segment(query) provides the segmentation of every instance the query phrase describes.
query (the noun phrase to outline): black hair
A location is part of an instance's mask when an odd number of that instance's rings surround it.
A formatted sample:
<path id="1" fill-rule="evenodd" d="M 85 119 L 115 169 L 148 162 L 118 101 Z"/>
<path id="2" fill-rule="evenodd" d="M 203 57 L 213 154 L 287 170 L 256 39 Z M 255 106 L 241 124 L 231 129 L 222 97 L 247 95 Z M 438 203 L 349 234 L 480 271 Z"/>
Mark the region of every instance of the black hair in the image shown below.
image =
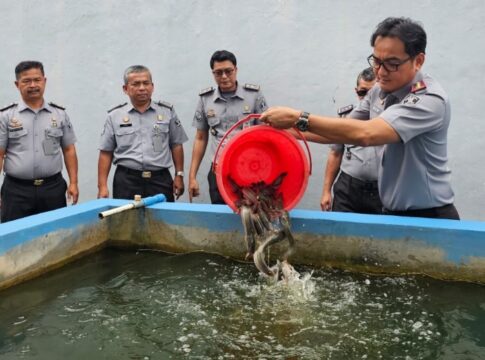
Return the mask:
<path id="1" fill-rule="evenodd" d="M 45 75 L 43 65 L 41 62 L 37 61 L 21 61 L 15 68 L 15 74 L 17 81 L 20 77 L 20 74 L 25 71 L 32 69 L 39 69 L 44 77 Z"/>
<path id="2" fill-rule="evenodd" d="M 368 67 L 359 73 L 359 74 L 356 81 L 358 88 L 360 80 L 362 79 L 367 82 L 369 82 L 375 80 L 375 74 L 372 67 Z"/>
<path id="3" fill-rule="evenodd" d="M 214 53 L 210 60 L 210 66 L 212 70 L 215 62 L 230 61 L 235 66 L 237 66 L 237 61 L 235 56 L 233 53 L 226 50 L 219 50 L 215 52 Z"/>
<path id="4" fill-rule="evenodd" d="M 404 43 L 406 53 L 413 58 L 420 53 L 425 53 L 427 42 L 427 38 L 426 33 L 421 25 L 409 18 L 400 17 L 400 18 L 389 17 L 379 23 L 375 31 L 371 37 L 371 46 L 374 47 L 377 36 L 386 37 L 396 37 Z"/>

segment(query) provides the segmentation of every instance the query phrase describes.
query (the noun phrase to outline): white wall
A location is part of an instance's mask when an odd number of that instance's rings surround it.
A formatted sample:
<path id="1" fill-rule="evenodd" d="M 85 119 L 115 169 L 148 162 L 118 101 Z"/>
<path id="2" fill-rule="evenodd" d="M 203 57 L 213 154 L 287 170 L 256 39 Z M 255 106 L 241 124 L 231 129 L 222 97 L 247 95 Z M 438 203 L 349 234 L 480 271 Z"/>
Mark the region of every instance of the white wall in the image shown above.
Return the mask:
<path id="1" fill-rule="evenodd" d="M 478 0 L 349 1 L 250 0 L 242 1 L 108 0 L 98 1 L 0 0 L 0 105 L 16 101 L 19 95 L 13 84 L 15 65 L 22 60 L 35 59 L 44 63 L 48 80 L 46 98 L 67 107 L 78 136 L 81 202 L 96 197 L 96 175 L 98 138 L 108 109 L 126 100 L 121 88 L 123 71 L 129 65 L 141 63 L 152 69 L 155 85 L 155 98 L 173 102 L 191 140 L 185 146 L 187 172 L 190 162 L 193 133 L 191 124 L 199 90 L 214 84 L 209 67 L 209 57 L 216 49 L 229 49 L 238 57 L 239 81 L 260 84 L 270 105 L 288 105 L 314 112 L 332 115 L 338 107 L 354 102 L 353 88 L 356 74 L 367 65 L 365 58 L 372 52 L 369 39 L 378 22 L 389 16 L 408 16 L 422 22 L 428 34 L 427 59 L 424 70 L 440 81 L 450 95 L 453 113 L 449 136 L 449 155 L 457 206 L 463 218 L 485 220 L 485 212 L 480 210 L 485 202 L 485 167 L 482 163 L 485 132 L 480 112 L 481 100 L 485 94 L 485 2 Z M 327 147 L 312 145 L 314 170 L 307 193 L 298 207 L 318 209 Z M 199 180 L 206 190 L 207 158 Z M 208 201 L 208 195 L 197 201 Z M 189 201 L 185 194 L 182 201 Z"/>

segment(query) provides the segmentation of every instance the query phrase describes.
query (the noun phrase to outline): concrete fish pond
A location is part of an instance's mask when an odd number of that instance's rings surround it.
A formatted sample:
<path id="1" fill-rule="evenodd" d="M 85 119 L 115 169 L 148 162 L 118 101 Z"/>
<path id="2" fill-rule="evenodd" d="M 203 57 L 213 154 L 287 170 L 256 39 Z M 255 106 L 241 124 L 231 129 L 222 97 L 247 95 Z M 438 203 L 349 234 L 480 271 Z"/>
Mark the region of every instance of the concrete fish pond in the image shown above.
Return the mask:
<path id="1" fill-rule="evenodd" d="M 155 249 L 170 253 L 205 252 L 243 261 L 246 251 L 240 219 L 228 206 L 176 203 L 161 203 L 145 208 L 123 212 L 102 220 L 97 217 L 101 211 L 127 204 L 127 200 L 99 199 L 79 205 L 29 217 L 0 225 L 0 289 L 6 288 L 32 278 L 106 247 L 144 249 Z M 296 244 L 295 250 L 290 259 L 291 264 L 375 274 L 423 274 L 438 279 L 485 283 L 485 223 L 481 222 L 445 220 L 335 213 L 301 210 L 290 211 Z M 275 258 L 286 250 L 275 245 L 271 253 Z"/>

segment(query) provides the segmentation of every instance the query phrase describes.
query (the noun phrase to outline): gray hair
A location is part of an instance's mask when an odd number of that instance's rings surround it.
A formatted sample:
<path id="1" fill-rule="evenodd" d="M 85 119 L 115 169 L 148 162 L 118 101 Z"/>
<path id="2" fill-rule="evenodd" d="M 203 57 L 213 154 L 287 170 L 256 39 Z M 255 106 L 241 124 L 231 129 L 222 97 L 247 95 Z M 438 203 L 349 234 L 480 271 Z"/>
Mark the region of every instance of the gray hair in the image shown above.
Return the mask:
<path id="1" fill-rule="evenodd" d="M 132 65 L 125 70 L 123 78 L 124 80 L 124 84 L 127 85 L 128 81 L 128 76 L 132 73 L 139 73 L 148 72 L 150 76 L 150 80 L 152 78 L 150 70 L 145 66 L 141 65 Z"/>

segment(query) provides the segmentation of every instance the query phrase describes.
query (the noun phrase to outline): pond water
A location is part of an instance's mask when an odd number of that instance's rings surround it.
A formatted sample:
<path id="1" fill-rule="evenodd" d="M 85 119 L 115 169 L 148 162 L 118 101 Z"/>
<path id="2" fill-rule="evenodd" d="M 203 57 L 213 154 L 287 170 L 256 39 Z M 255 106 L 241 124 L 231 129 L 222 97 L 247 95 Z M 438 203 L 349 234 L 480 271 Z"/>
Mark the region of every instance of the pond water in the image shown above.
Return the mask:
<path id="1" fill-rule="evenodd" d="M 145 251 L 134 252 L 107 250 L 88 257 L 52 273 L 0 293 L 0 359 L 346 359 L 485 359 L 485 286 L 437 281 L 424 277 L 379 277 L 328 270 L 313 270 L 297 266 L 302 278 L 289 284 L 282 283 L 270 284 L 258 274 L 253 265 L 239 263 L 217 256 L 197 253 L 177 256 Z"/>

